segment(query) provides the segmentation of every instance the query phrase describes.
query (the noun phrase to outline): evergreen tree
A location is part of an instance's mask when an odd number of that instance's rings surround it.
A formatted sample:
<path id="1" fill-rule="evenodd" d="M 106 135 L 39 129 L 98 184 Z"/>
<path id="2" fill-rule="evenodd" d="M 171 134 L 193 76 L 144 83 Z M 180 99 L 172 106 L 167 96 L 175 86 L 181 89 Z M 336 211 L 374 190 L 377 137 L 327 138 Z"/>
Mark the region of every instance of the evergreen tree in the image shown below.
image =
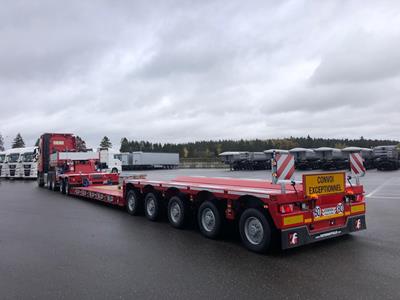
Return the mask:
<path id="1" fill-rule="evenodd" d="M 4 145 L 4 140 L 2 135 L 0 133 L 0 151 L 4 151 L 5 150 Z"/>
<path id="2" fill-rule="evenodd" d="M 78 135 L 76 138 L 76 147 L 78 152 L 84 152 L 88 149 L 86 147 L 86 142 L 80 137 Z"/>
<path id="3" fill-rule="evenodd" d="M 39 145 L 40 140 L 39 137 L 36 141 L 35 146 L 38 147 Z"/>
<path id="4" fill-rule="evenodd" d="M 14 139 L 12 144 L 12 148 L 21 148 L 25 147 L 25 143 L 20 133 L 18 133 L 16 137 Z"/>
<path id="5" fill-rule="evenodd" d="M 110 140 L 107 136 L 104 136 L 100 143 L 100 147 L 103 148 L 112 148 L 112 144 Z"/>
<path id="6" fill-rule="evenodd" d="M 121 141 L 120 152 L 131 152 L 130 149 L 130 143 L 126 137 L 122 138 Z"/>

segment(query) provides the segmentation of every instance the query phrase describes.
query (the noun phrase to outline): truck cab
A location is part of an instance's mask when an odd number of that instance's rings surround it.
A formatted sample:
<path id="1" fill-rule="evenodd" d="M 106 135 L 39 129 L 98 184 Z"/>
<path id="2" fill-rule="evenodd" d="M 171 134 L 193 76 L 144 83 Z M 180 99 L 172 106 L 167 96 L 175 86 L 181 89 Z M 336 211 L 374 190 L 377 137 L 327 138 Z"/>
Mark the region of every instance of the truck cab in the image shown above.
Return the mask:
<path id="1" fill-rule="evenodd" d="M 0 154 L 0 178 L 4 178 L 5 176 L 5 163 L 6 153 L 5 151 L 1 151 Z"/>
<path id="2" fill-rule="evenodd" d="M 118 173 L 118 174 L 122 172 L 122 168 L 121 153 L 118 151 L 114 149 L 108 148 L 99 148 L 98 150 L 100 158 L 100 169 L 105 172 L 112 173 Z"/>
<path id="3" fill-rule="evenodd" d="M 6 155 L 4 167 L 5 167 L 5 177 L 8 178 L 21 178 L 21 159 L 20 161 L 21 153 L 24 148 L 14 148 L 6 151 Z"/>
<path id="4" fill-rule="evenodd" d="M 38 147 L 26 147 L 28 148 L 24 148 L 21 152 L 20 159 L 21 165 L 20 170 L 20 174 L 22 178 L 37 178 L 38 153 Z"/>

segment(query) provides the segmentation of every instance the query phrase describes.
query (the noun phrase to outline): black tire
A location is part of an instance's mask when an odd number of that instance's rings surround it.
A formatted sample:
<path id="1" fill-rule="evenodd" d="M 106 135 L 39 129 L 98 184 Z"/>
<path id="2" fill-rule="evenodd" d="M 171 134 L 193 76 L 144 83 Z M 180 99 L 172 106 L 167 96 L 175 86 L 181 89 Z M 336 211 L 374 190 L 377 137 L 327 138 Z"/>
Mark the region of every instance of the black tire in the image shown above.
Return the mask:
<path id="1" fill-rule="evenodd" d="M 222 221 L 220 212 L 215 204 L 211 201 L 204 201 L 200 206 L 198 210 L 197 219 L 198 217 L 198 223 L 200 231 L 204 236 L 208 238 L 215 239 L 219 237 L 221 233 L 222 229 Z"/>
<path id="2" fill-rule="evenodd" d="M 118 173 L 118 169 L 117 168 L 113 168 L 111 172 L 112 173 Z"/>
<path id="3" fill-rule="evenodd" d="M 188 204 L 186 198 L 184 194 L 179 194 L 176 196 L 171 197 L 168 203 L 168 207 L 167 211 L 168 217 L 170 223 L 173 227 L 182 229 L 183 228 L 187 225 L 188 217 L 190 213 Z"/>
<path id="4" fill-rule="evenodd" d="M 52 183 L 52 190 L 55 191 L 59 191 L 59 186 L 56 182 L 56 180 L 54 176 Z"/>
<path id="5" fill-rule="evenodd" d="M 50 190 L 54 189 L 53 188 L 52 184 L 52 180 L 49 174 L 47 176 L 47 188 Z"/>
<path id="6" fill-rule="evenodd" d="M 66 195 L 70 195 L 70 186 L 68 180 L 69 179 L 65 179 L 64 181 L 65 185 L 65 193 Z"/>
<path id="7" fill-rule="evenodd" d="M 270 248 L 272 244 L 272 233 L 271 226 L 266 217 L 260 210 L 253 208 L 247 208 L 243 213 L 240 218 L 239 227 L 240 234 L 242 242 L 247 249 L 254 252 L 263 253 L 267 252 Z"/>
<path id="8" fill-rule="evenodd" d="M 60 182 L 60 190 L 61 194 L 66 194 L 66 184 L 64 179 L 63 178 Z"/>
<path id="9" fill-rule="evenodd" d="M 127 192 L 126 199 L 126 208 L 127 212 L 131 215 L 138 215 L 141 210 L 142 204 L 142 202 L 138 193 L 134 190 L 130 190 Z"/>
<path id="10" fill-rule="evenodd" d="M 38 172 L 37 178 L 37 182 L 39 187 L 44 187 L 44 183 L 43 174 L 39 173 Z"/>
<path id="11" fill-rule="evenodd" d="M 153 192 L 148 192 L 150 193 L 147 193 L 144 201 L 145 205 L 144 209 L 146 218 L 150 220 L 151 221 L 156 221 L 160 218 L 161 214 L 161 202 L 160 197 L 157 193 Z"/>

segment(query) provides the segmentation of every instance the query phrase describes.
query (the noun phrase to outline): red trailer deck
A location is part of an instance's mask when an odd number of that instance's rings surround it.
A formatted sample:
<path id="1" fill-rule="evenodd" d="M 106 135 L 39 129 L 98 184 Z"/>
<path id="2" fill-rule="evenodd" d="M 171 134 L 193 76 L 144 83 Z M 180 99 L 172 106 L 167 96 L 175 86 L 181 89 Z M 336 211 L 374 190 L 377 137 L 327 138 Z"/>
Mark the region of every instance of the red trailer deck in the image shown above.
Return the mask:
<path id="1" fill-rule="evenodd" d="M 238 221 L 240 236 L 245 247 L 255 252 L 265 252 L 276 241 L 285 249 L 361 230 L 366 229 L 364 191 L 361 185 L 345 185 L 345 172 L 304 175 L 301 183 L 273 184 L 267 181 L 226 178 L 180 177 L 173 180 L 160 181 L 143 179 L 125 179 L 122 186 L 93 183 L 87 186 L 75 186 L 70 188 L 68 194 L 93 199 L 125 207 L 130 214 L 136 215 L 143 211 L 149 220 L 156 221 L 166 212 L 172 227 L 183 228 L 196 215 L 201 233 L 208 238 L 218 238 L 225 221 Z"/>

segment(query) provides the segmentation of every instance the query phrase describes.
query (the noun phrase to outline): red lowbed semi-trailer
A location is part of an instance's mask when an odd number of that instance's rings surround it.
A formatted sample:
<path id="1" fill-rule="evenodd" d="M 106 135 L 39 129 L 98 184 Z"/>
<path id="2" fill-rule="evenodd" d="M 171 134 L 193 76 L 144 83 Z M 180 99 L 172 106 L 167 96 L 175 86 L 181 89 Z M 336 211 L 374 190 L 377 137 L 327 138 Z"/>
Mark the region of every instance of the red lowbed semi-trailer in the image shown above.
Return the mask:
<path id="1" fill-rule="evenodd" d="M 87 186 L 93 184 L 99 184 L 103 185 L 110 184 L 117 184 L 119 179 L 118 174 L 108 174 L 97 171 L 97 165 L 99 162 L 99 154 L 92 152 L 76 152 L 76 138 L 73 134 L 46 133 L 40 137 L 38 151 L 39 156 L 38 165 L 38 184 L 41 188 L 46 185 L 49 190 L 59 190 L 63 193 L 68 193 L 71 186 Z"/>
<path id="2" fill-rule="evenodd" d="M 220 235 L 224 222 L 237 220 L 242 241 L 245 247 L 256 252 L 265 252 L 276 242 L 280 243 L 282 250 L 366 229 L 364 192 L 362 185 L 345 185 L 345 172 L 333 173 L 303 175 L 303 182 L 298 184 L 274 184 L 260 180 L 250 180 L 226 178 L 180 177 L 170 181 L 158 181 L 143 179 L 124 179 L 122 186 L 91 183 L 87 186 L 73 185 L 66 193 L 76 196 L 93 199 L 124 207 L 132 215 L 140 214 L 143 209 L 146 216 L 150 221 L 156 221 L 166 212 L 171 226 L 183 229 L 191 219 L 196 217 L 201 233 L 208 238 L 216 238 Z M 75 174 L 70 180 L 82 182 L 85 175 Z"/>

